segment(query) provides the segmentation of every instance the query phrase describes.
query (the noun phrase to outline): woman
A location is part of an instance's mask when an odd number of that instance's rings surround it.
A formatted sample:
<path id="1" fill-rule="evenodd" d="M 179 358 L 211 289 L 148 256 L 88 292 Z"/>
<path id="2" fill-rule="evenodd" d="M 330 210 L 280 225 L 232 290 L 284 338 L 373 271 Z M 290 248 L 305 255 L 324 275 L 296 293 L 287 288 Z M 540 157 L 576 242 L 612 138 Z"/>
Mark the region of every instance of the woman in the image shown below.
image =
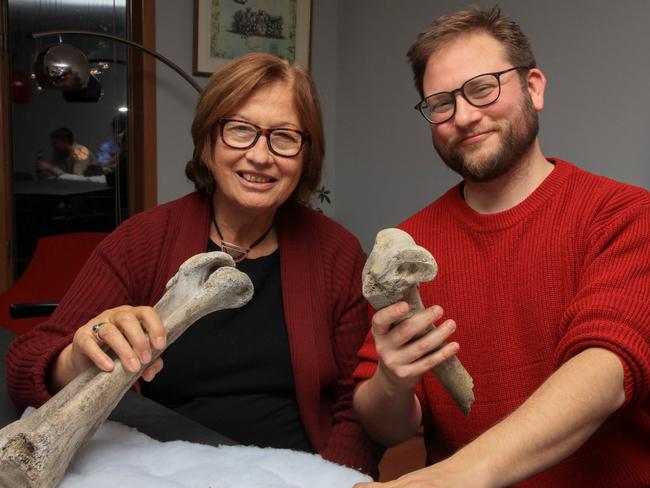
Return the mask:
<path id="1" fill-rule="evenodd" d="M 163 326 L 152 308 L 181 263 L 197 253 L 220 249 L 232 254 L 254 283 L 254 299 L 241 309 L 217 312 L 198 321 L 163 354 L 165 369 L 159 359 L 144 370 L 142 393 L 241 443 L 315 451 L 327 459 L 375 475 L 380 452 L 363 431 L 352 410 L 352 372 L 356 364 L 356 353 L 369 329 L 366 307 L 360 293 L 360 276 L 365 258 L 357 240 L 339 225 L 306 206 L 319 183 L 324 147 L 321 114 L 315 87 L 307 72 L 272 55 L 251 54 L 230 62 L 212 76 L 198 103 L 192 130 L 195 150 L 185 172 L 195 185 L 196 192 L 130 218 L 99 245 L 49 322 L 16 340 L 8 354 L 10 392 L 17 406 L 40 405 L 91 363 L 108 372 L 114 366 L 101 347 L 113 349 L 132 372 L 151 362 L 152 348 L 161 349 L 165 342 Z"/>

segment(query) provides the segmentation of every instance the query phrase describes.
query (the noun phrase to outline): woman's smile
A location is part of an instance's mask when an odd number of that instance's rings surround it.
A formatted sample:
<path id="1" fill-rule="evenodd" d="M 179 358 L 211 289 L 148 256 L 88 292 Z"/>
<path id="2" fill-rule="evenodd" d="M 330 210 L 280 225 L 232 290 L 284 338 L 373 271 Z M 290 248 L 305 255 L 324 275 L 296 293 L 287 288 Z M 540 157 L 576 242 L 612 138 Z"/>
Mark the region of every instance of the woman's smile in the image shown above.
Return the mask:
<path id="1" fill-rule="evenodd" d="M 236 174 L 248 183 L 256 184 L 257 187 L 260 184 L 266 184 L 275 182 L 277 179 L 273 177 L 263 174 L 240 171 Z"/>

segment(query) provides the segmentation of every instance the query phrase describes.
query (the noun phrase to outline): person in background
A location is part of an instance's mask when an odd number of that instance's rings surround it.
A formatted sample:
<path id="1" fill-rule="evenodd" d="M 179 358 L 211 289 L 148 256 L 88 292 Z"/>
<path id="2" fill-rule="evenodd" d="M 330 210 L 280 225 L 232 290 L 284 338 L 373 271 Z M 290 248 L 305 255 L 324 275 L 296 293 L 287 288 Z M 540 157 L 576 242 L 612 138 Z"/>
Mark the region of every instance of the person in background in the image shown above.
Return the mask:
<path id="1" fill-rule="evenodd" d="M 416 39 L 408 53 L 421 99 L 417 106 L 430 126 L 433 143 L 442 160 L 464 180 L 399 226 L 436 257 L 441 271 L 435 280 L 420 287 L 426 309 L 392 327 L 409 309 L 404 301 L 374 313 L 371 332 L 360 352 L 361 362 L 354 375 L 360 382 L 353 402 L 362 421 L 374 438 L 388 447 L 409 438 L 423 424 L 428 466 L 388 483 L 385 487 L 650 487 L 650 215 L 650 194 L 645 190 L 588 173 L 561 159 L 544 157 L 538 138 L 538 113 L 544 107 L 545 76 L 537 66 L 528 40 L 517 24 L 496 8 L 487 10 L 476 8 L 441 17 Z M 430 369 L 456 353 L 473 378 L 475 399 L 470 416 L 464 416 L 431 373 Z M 437 330 L 419 337 L 434 322 L 438 324 Z"/>
<path id="2" fill-rule="evenodd" d="M 128 132 L 126 114 L 121 114 L 114 119 L 112 124 L 115 136 L 115 147 L 111 149 L 113 152 L 110 158 L 106 159 L 106 154 L 103 155 L 103 163 L 100 167 L 101 173 L 105 175 L 108 186 L 113 187 L 118 187 L 124 200 L 128 196 L 128 179 L 129 175 L 128 160 Z M 123 207 L 129 206 L 124 201 Z"/>
<path id="3" fill-rule="evenodd" d="M 65 127 L 61 127 L 53 131 L 50 135 L 50 142 L 52 149 L 50 161 L 39 157 L 36 163 L 37 171 L 44 175 L 52 177 L 56 177 L 66 174 L 71 174 L 83 176 L 89 166 L 93 165 L 95 161 L 94 154 L 85 146 L 74 142 L 74 136 L 71 130 Z"/>
<path id="4" fill-rule="evenodd" d="M 115 156 L 120 152 L 121 140 L 126 137 L 127 125 L 127 115 L 124 113 L 120 113 L 115 116 L 111 122 L 111 130 L 113 137 L 109 140 L 102 143 L 97 151 L 96 164 L 102 167 L 109 165 L 115 166 Z"/>
<path id="5" fill-rule="evenodd" d="M 146 365 L 139 387 L 144 395 L 242 444 L 294 449 L 321 454 L 323 458 L 377 476 L 377 463 L 384 450 L 369 438 L 354 414 L 352 373 L 358 362 L 356 354 L 369 329 L 367 309 L 361 293 L 361 271 L 366 258 L 357 239 L 340 225 L 309 207 L 310 198 L 320 182 L 324 145 L 321 110 L 315 86 L 307 71 L 270 54 L 250 54 L 229 62 L 212 75 L 198 103 L 192 129 L 194 153 L 185 170 L 197 190 L 185 197 L 138 214 L 125 222 L 100 244 L 49 321 L 15 340 L 8 353 L 8 389 L 17 407 L 39 406 L 91 364 L 107 372 L 114 367 L 105 350 L 113 349 L 127 369 L 134 372 Z M 230 253 L 253 282 L 255 294 L 243 308 L 216 312 L 197 321 L 152 364 L 152 353 L 165 347 L 166 337 L 160 319 L 152 307 L 164 293 L 166 284 L 188 257 L 216 249 Z"/>

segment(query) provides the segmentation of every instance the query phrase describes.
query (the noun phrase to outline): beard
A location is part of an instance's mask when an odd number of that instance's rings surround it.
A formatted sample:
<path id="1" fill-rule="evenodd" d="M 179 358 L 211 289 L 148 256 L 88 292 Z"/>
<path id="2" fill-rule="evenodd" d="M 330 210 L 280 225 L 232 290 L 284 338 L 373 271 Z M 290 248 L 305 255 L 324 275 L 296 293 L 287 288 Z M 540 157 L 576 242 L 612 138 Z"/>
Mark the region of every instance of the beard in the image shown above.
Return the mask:
<path id="1" fill-rule="evenodd" d="M 529 94 L 525 93 L 524 100 L 517 114 L 503 125 L 500 131 L 501 141 L 498 147 L 480 161 L 470 155 L 466 155 L 464 150 L 453 141 L 447 144 L 438 143 L 434 138 L 434 147 L 443 161 L 450 169 L 459 174 L 465 179 L 476 183 L 491 181 L 511 171 L 518 166 L 524 155 L 532 146 L 537 136 L 539 129 L 538 114 L 533 105 Z M 470 134 L 460 134 L 459 140 Z M 472 127 L 472 132 L 476 129 Z"/>

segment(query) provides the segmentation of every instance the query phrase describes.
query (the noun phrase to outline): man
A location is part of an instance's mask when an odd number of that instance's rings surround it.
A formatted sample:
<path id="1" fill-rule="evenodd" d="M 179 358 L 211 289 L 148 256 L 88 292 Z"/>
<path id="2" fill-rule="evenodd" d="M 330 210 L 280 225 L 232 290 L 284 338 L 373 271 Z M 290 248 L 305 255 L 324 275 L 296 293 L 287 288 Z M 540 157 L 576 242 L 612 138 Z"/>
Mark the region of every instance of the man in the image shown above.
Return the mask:
<path id="1" fill-rule="evenodd" d="M 72 132 L 68 128 L 62 127 L 53 131 L 50 135 L 50 141 L 52 148 L 51 162 L 40 158 L 37 162 L 37 169 L 42 172 L 57 177 L 65 174 L 84 175 L 89 167 L 94 165 L 95 160 L 94 156 L 87 147 L 74 142 L 74 137 Z"/>
<path id="2" fill-rule="evenodd" d="M 647 191 L 590 174 L 562 160 L 544 158 L 538 139 L 538 113 L 544 106 L 545 76 L 536 66 L 529 42 L 518 26 L 497 10 L 473 9 L 442 17 L 418 37 L 408 54 L 422 100 L 418 107 L 430 123 L 433 143 L 443 161 L 462 176 L 464 181 L 399 226 L 436 257 L 441 271 L 435 280 L 420 287 L 425 310 L 394 326 L 409 310 L 404 301 L 374 313 L 371 333 L 360 351 L 361 362 L 354 375 L 360 382 L 353 401 L 360 417 L 373 438 L 390 447 L 410 437 L 423 424 L 428 467 L 387 483 L 386 487 L 487 487 L 506 486 L 547 487 L 650 487 L 650 196 Z M 474 379 L 476 400 L 469 416 L 465 416 L 428 370 L 456 353 Z M 437 330 L 416 339 L 434 321 Z"/>
<path id="3" fill-rule="evenodd" d="M 116 155 L 118 155 L 126 137 L 128 121 L 125 113 L 120 113 L 114 117 L 111 123 L 112 138 L 109 140 L 102 143 L 98 149 L 96 161 L 97 165 L 104 167 L 108 166 L 111 170 L 115 168 L 116 164 Z"/>

